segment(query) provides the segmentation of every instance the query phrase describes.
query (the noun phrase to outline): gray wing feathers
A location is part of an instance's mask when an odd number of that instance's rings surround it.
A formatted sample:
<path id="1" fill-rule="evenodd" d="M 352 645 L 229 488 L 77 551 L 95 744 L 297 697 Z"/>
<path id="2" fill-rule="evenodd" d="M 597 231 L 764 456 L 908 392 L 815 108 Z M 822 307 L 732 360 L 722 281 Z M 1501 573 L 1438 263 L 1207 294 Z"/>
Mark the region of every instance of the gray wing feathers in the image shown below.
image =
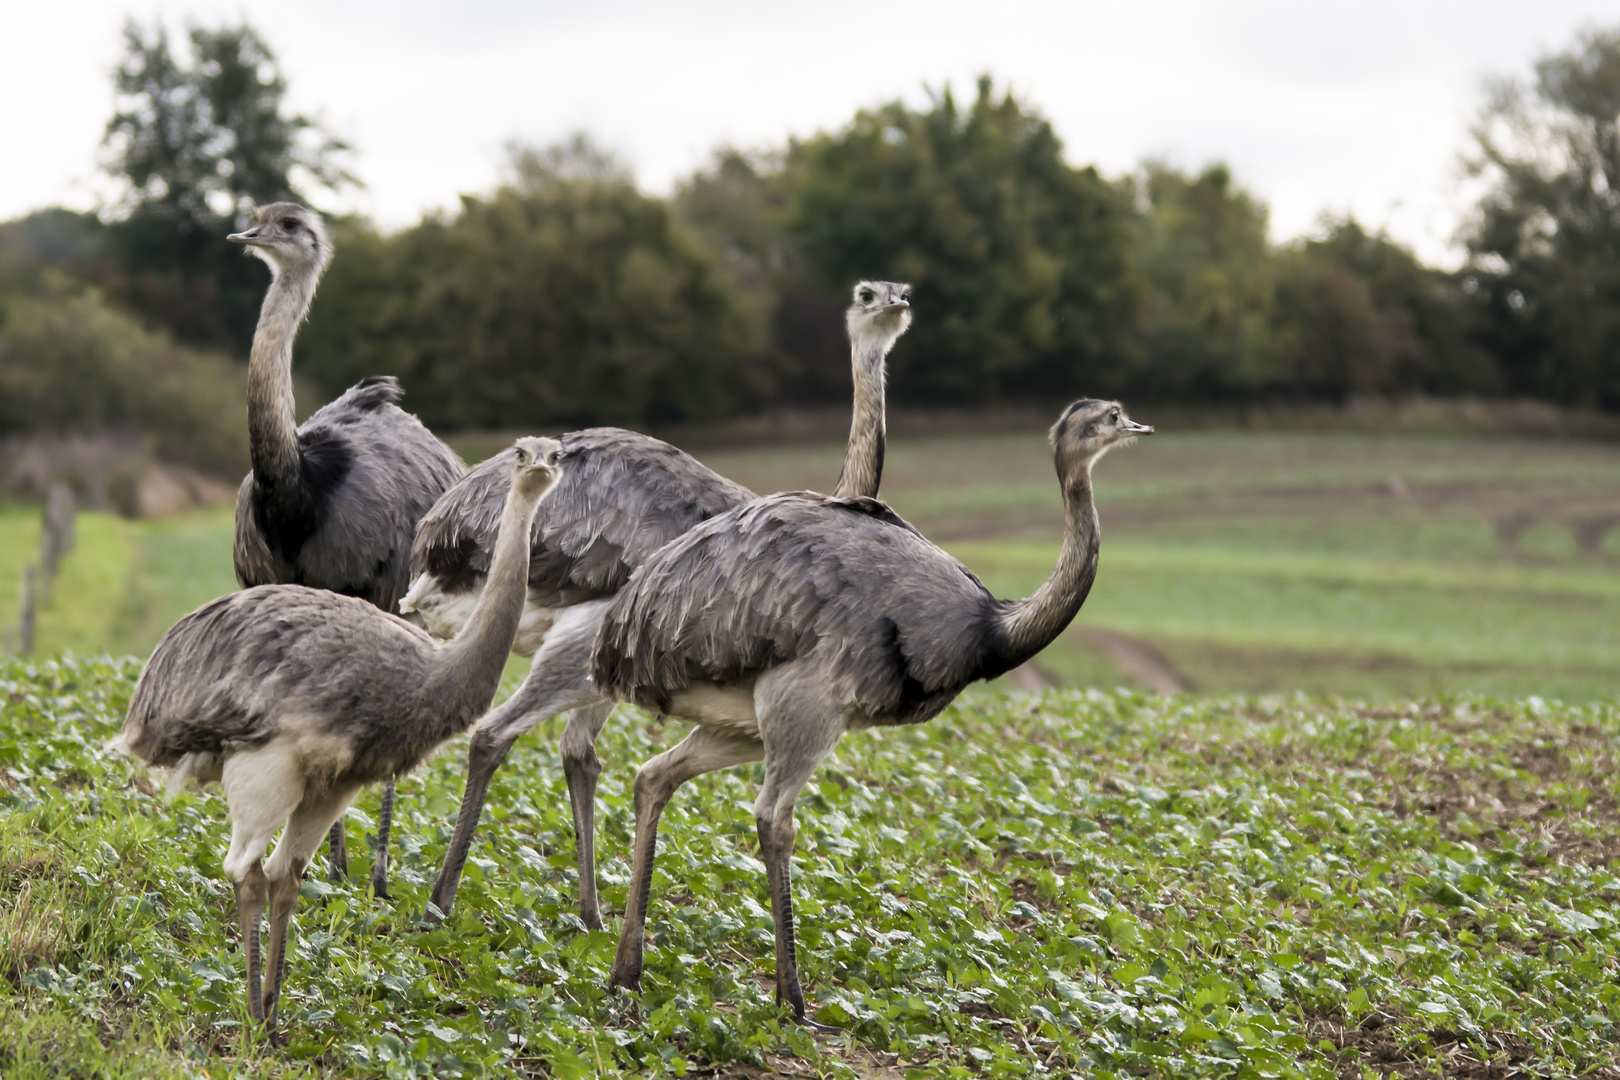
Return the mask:
<path id="1" fill-rule="evenodd" d="M 184 617 L 164 636 L 138 680 L 122 732 L 129 750 L 153 765 L 172 766 L 188 753 L 213 753 L 260 745 L 275 737 L 282 719 L 301 710 L 315 716 L 346 716 L 363 709 L 370 683 L 395 684 L 395 698 L 401 665 L 418 668 L 435 649 L 430 636 L 400 618 L 382 615 L 364 600 L 297 586 L 252 588 L 217 599 Z"/>
<path id="2" fill-rule="evenodd" d="M 668 710 L 672 693 L 698 682 L 730 683 L 814 652 L 852 688 L 854 703 L 871 718 L 905 723 L 931 716 L 974 678 L 983 657 L 982 629 L 985 614 L 997 604 L 977 578 L 877 501 L 798 493 L 767 497 L 699 526 L 665 547 L 641 567 L 607 612 L 592 660 L 593 678 L 604 691 L 650 708 Z"/>
<path id="3" fill-rule="evenodd" d="M 254 518 L 252 503 L 253 475 L 249 472 L 239 487 L 236 505 L 233 562 L 238 585 L 244 588 L 265 584 L 293 581 L 296 571 L 290 563 L 276 557 Z"/>
<path id="4" fill-rule="evenodd" d="M 344 449 L 346 471 L 331 489 L 315 492 L 313 529 L 294 555 L 278 552 L 260 528 L 253 509 L 251 473 L 239 491 L 235 553 L 238 582 L 244 586 L 280 583 L 303 584 L 361 597 L 391 614 L 408 587 L 410 547 L 419 521 L 466 471 L 462 461 L 415 418 L 391 403 L 399 392 L 392 380 L 376 379 L 363 381 L 313 415 L 299 430 L 301 444 L 317 438 Z"/>
<path id="5" fill-rule="evenodd" d="M 634 569 L 670 540 L 699 523 L 753 499 L 753 493 L 726 479 L 668 443 L 622 429 L 599 427 L 562 435 L 561 480 L 542 504 L 533 527 L 529 578 L 530 600 L 543 606 L 565 606 L 612 594 L 623 586 Z M 420 525 L 412 553 L 411 576 L 432 572 L 449 591 L 469 591 L 486 575 L 511 475 L 510 450 L 479 465 L 439 500 Z"/>

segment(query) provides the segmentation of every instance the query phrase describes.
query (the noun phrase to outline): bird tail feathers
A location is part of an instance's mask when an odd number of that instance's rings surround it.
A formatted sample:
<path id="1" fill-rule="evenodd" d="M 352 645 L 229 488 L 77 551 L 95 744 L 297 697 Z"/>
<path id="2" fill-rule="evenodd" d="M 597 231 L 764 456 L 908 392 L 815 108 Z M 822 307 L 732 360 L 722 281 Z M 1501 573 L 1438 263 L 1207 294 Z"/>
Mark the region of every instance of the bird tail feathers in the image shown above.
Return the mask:
<path id="1" fill-rule="evenodd" d="M 210 782 L 216 782 L 222 779 L 223 755 L 214 752 L 201 751 L 184 754 L 170 769 L 155 765 L 154 771 L 166 772 L 165 789 L 165 800 L 172 800 L 185 786 L 192 785 L 200 788 Z M 141 755 L 137 754 L 130 745 L 127 729 L 106 742 L 104 748 L 140 759 Z"/>
<path id="2" fill-rule="evenodd" d="M 222 776 L 222 764 L 221 755 L 211 752 L 192 752 L 182 756 L 170 772 L 165 785 L 165 798 L 171 800 L 186 786 L 193 785 L 200 788 L 210 782 L 220 780 Z"/>

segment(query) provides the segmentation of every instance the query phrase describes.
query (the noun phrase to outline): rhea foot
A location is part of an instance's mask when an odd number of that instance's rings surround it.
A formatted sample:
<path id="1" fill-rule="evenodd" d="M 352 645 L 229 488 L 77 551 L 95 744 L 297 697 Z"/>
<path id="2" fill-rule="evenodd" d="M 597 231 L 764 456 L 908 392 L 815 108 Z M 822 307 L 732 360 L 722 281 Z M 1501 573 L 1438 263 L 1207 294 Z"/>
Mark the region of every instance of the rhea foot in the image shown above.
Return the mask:
<path id="1" fill-rule="evenodd" d="M 782 994 L 779 990 L 776 996 L 777 1005 L 789 1004 L 793 1013 L 793 1022 L 815 1033 L 826 1034 L 838 1033 L 843 1029 L 836 1027 L 822 1024 L 810 1018 L 801 994 L 790 1002 L 785 1002 Z"/>
<path id="2" fill-rule="evenodd" d="M 376 853 L 371 876 L 371 883 L 374 895 L 378 900 L 393 900 L 387 889 L 388 867 L 388 847 L 390 838 L 395 785 L 391 779 L 384 787 L 381 798 L 376 843 Z"/>
<path id="3" fill-rule="evenodd" d="M 623 964 L 616 962 L 610 973 L 608 988 L 610 992 L 621 990 L 634 994 L 639 994 L 642 969 L 641 963 L 638 960 Z"/>
<path id="4" fill-rule="evenodd" d="M 341 883 L 347 880 L 348 873 L 346 843 L 346 837 L 343 820 L 341 818 L 331 826 L 329 833 L 329 880 L 334 883 Z"/>
<path id="5" fill-rule="evenodd" d="M 843 1029 L 823 1024 L 811 1019 L 806 1015 L 799 1015 L 794 1018 L 795 1023 L 816 1034 L 833 1034 L 840 1033 Z"/>

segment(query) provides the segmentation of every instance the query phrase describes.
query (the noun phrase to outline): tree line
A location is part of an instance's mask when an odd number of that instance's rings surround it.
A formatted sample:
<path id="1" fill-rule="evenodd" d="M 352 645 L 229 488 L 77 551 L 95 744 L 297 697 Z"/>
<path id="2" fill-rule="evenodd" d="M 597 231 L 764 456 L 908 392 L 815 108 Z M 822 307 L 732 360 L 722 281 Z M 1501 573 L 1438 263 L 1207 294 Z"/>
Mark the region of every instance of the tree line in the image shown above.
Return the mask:
<path id="1" fill-rule="evenodd" d="M 919 318 L 892 358 L 892 400 L 921 405 L 1047 402 L 1089 392 L 1176 403 L 1343 402 L 1362 395 L 1518 396 L 1616 410 L 1620 399 L 1620 31 L 1593 31 L 1535 65 L 1533 78 L 1490 85 L 1465 158 L 1484 192 L 1462 233 L 1468 261 L 1456 272 L 1424 265 L 1408 248 L 1350 218 L 1324 221 L 1314 236 L 1278 244 L 1269 237 L 1266 206 L 1219 164 L 1195 172 L 1154 161 L 1121 178 L 1069 163 L 1053 127 L 1032 104 L 982 78 L 969 100 L 943 88 L 922 108 L 897 102 L 859 112 L 846 126 L 755 153 L 724 148 L 666 198 L 643 192 L 618 160 L 582 136 L 552 148 L 513 146 L 501 182 L 407 228 L 388 233 L 361 218 L 332 219 L 338 254 L 299 345 L 299 374 L 322 401 L 367 373 L 398 374 L 423 420 L 445 430 L 556 425 L 698 423 L 764 407 L 840 402 L 849 392 L 841 313 L 850 283 L 862 277 L 910 281 Z M 271 49 L 250 26 L 192 27 L 182 49 L 161 32 L 130 24 L 104 151 L 124 198 L 98 216 L 46 209 L 0 229 L 0 431 L 210 412 L 240 376 L 266 271 L 222 241 L 253 203 L 287 197 L 310 203 L 355 181 L 345 144 L 308 117 L 289 113 Z M 87 392 L 97 363 L 118 391 Z M 145 362 L 170 374 L 150 381 L 127 374 Z M 192 413 L 176 403 L 188 384 L 200 387 Z"/>

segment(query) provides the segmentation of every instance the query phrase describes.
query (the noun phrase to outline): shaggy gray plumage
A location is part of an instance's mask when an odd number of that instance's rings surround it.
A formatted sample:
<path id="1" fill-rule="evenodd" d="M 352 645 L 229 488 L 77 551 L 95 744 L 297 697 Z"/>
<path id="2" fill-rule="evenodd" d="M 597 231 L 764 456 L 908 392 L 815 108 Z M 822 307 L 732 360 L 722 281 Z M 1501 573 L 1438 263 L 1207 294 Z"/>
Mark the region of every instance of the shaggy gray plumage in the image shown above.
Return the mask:
<path id="1" fill-rule="evenodd" d="M 174 768 L 170 790 L 186 782 L 221 781 L 232 816 L 231 846 L 223 865 L 238 891 L 251 1014 L 272 1021 L 284 969 L 286 930 L 308 859 L 362 786 L 407 772 L 490 707 L 523 612 L 529 528 L 536 507 L 555 482 L 559 447 L 553 439 L 525 439 L 518 444 L 488 585 L 461 635 L 442 646 L 424 631 L 359 599 L 296 585 L 259 586 L 213 601 L 182 619 L 162 639 L 137 683 L 117 745 L 150 764 Z M 260 994 L 259 923 L 267 900 L 271 906 L 269 986 Z M 263 858 L 278 829 L 282 835 L 267 865 Z"/>
<path id="2" fill-rule="evenodd" d="M 323 729 L 347 742 L 353 753 L 344 773 L 363 784 L 381 781 L 403 771 L 484 709 L 469 713 L 464 704 L 419 694 L 402 717 L 399 687 L 408 684 L 438 643 L 430 634 L 396 616 L 380 618 L 375 607 L 362 600 L 304 586 L 262 586 L 224 596 L 185 616 L 168 632 L 146 666 L 131 701 L 125 728 L 127 750 L 152 766 L 175 767 L 189 754 L 217 758 L 265 745 L 283 733 L 283 715 L 292 699 L 296 711 L 326 717 Z M 361 664 L 333 664 L 348 654 L 368 660 Z"/>
<path id="3" fill-rule="evenodd" d="M 283 490 L 259 481 L 257 469 L 246 476 L 238 492 L 234 557 L 236 577 L 243 588 L 261 584 L 303 584 L 359 598 L 386 612 L 398 613 L 398 604 L 408 587 L 411 545 L 418 525 L 439 498 L 467 471 L 460 459 L 413 416 L 394 404 L 404 393 L 391 375 L 367 378 L 324 407 L 297 429 L 300 485 Z"/>
<path id="4" fill-rule="evenodd" d="M 639 987 L 645 919 L 659 815 L 681 782 L 711 770 L 763 758 L 766 779 L 754 808 L 777 929 L 777 999 L 790 1005 L 797 1020 L 808 1023 L 797 972 L 788 870 L 795 831 L 792 809 L 803 785 L 847 730 L 924 721 L 938 714 L 969 682 L 999 675 L 1031 658 L 1066 628 L 1085 600 L 1097 572 L 1100 538 L 1092 492 L 1091 467 L 1109 447 L 1154 429 L 1131 422 L 1117 403 L 1085 399 L 1070 406 L 1051 430 L 1051 439 L 1068 521 L 1057 569 L 1034 595 L 1018 601 L 996 600 L 973 574 L 878 501 L 796 493 L 765 498 L 697 526 L 647 559 L 606 608 L 590 662 L 591 678 L 600 691 L 698 724 L 684 742 L 642 766 L 635 783 L 636 833 L 627 911 L 611 978 L 613 987 Z"/>
<path id="5" fill-rule="evenodd" d="M 811 655 L 822 642 L 837 650 L 839 678 L 847 683 L 851 704 L 872 724 L 905 724 L 929 720 L 972 681 L 997 676 L 1019 663 L 993 631 L 996 614 L 1010 602 L 995 599 L 971 571 L 931 543 L 880 501 L 788 492 L 759 500 L 692 530 L 660 551 L 606 611 L 592 662 L 593 679 L 602 691 L 658 713 L 671 713 L 673 695 L 698 683 L 731 685 L 756 673 Z"/>
<path id="6" fill-rule="evenodd" d="M 272 273 L 250 357 L 248 407 L 252 468 L 238 492 L 234 553 L 236 577 L 241 585 L 300 584 L 359 598 L 394 615 L 408 585 L 410 548 L 418 523 L 443 493 L 467 471 L 460 459 L 411 415 L 395 405 L 402 392 L 393 377 L 369 377 L 295 427 L 291 364 L 294 339 L 334 250 L 318 214 L 290 202 L 257 208 L 250 228 L 229 238 L 266 262 Z M 392 779 L 386 782 L 372 881 L 375 893 L 386 897 L 387 850 L 393 791 Z M 342 826 L 332 833 L 332 876 L 347 876 Z"/>
<path id="7" fill-rule="evenodd" d="M 659 548 L 694 525 L 755 498 L 753 493 L 707 468 L 684 452 L 659 440 L 618 428 L 594 428 L 560 435 L 564 476 L 532 528 L 528 603 L 547 608 L 563 608 L 618 592 L 638 565 Z M 511 451 L 506 451 L 477 466 L 442 497 L 421 520 L 412 550 L 413 575 L 432 574 L 448 592 L 471 592 L 487 575 L 493 538 L 510 480 Z"/>
<path id="8" fill-rule="evenodd" d="M 719 513 L 756 498 L 666 443 L 620 429 L 598 428 L 562 436 L 566 476 L 535 522 L 528 605 L 519 645 L 537 649 L 529 676 L 515 694 L 477 725 L 469 749 L 468 782 L 444 865 L 431 893 L 428 920 L 450 911 L 492 774 L 520 736 L 551 715 L 573 709 L 560 745 L 574 818 L 584 923 L 600 928 L 594 866 L 594 793 L 601 766 L 593 747 L 611 708 L 586 678 L 585 665 L 604 603 L 624 585 L 633 569 L 670 540 Z M 477 468 L 446 495 L 422 523 L 413 552 L 413 583 L 403 608 L 420 612 L 434 632 L 452 632 L 468 596 L 476 593 L 487 557 L 488 525 L 501 495 L 502 473 L 498 462 Z M 839 494 L 876 495 L 884 455 L 884 360 L 910 322 L 909 285 L 864 281 L 855 287 L 846 317 L 855 395 L 851 433 L 838 483 Z"/>

